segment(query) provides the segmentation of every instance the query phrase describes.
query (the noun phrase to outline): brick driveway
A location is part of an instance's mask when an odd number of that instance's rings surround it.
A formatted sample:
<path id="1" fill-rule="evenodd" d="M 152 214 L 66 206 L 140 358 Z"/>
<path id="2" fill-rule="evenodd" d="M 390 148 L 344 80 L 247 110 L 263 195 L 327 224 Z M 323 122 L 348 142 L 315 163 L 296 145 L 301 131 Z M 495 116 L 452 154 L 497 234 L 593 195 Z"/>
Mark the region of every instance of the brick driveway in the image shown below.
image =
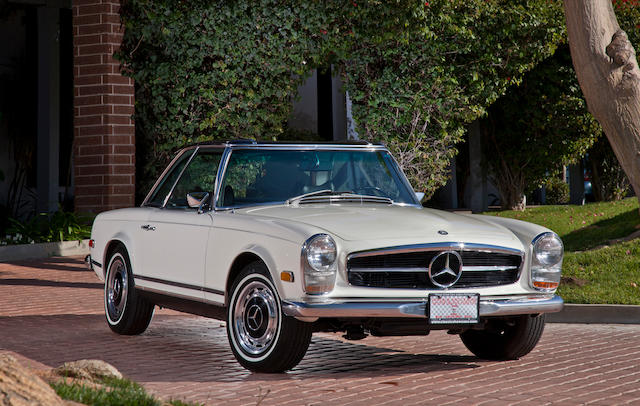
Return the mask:
<path id="1" fill-rule="evenodd" d="M 237 365 L 229 348 L 222 322 L 164 310 L 158 311 L 146 333 L 135 337 L 116 336 L 108 329 L 103 316 L 101 285 L 93 273 L 85 270 L 81 258 L 58 258 L 45 260 L 0 265 L 0 352 L 12 353 L 28 365 L 38 368 L 54 367 L 64 362 L 86 358 L 102 359 L 114 365 L 128 377 L 141 383 L 152 392 L 160 396 L 209 404 L 288 405 L 346 404 L 371 406 L 382 404 L 410 405 L 439 404 L 535 405 L 548 404 L 640 404 L 640 326 L 548 324 L 541 342 L 531 354 L 521 360 L 501 363 L 482 361 L 471 355 L 455 336 L 437 331 L 426 337 L 369 338 L 355 342 L 344 341 L 338 334 L 315 334 L 308 353 L 299 366 L 289 373 L 274 375 L 249 373 Z"/>

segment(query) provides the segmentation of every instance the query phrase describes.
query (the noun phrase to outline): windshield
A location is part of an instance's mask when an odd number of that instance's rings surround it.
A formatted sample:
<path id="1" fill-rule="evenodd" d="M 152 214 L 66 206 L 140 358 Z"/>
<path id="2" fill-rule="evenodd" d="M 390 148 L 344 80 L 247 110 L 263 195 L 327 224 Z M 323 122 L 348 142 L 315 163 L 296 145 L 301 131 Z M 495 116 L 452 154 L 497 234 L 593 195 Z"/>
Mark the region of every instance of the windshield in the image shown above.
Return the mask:
<path id="1" fill-rule="evenodd" d="M 225 207 L 284 202 L 291 198 L 309 193 L 328 190 L 337 193 L 348 193 L 389 198 L 396 203 L 416 204 L 416 200 L 406 180 L 387 151 L 371 150 L 250 150 L 240 149 L 232 152 L 224 177 L 217 204 L 218 207 Z"/>

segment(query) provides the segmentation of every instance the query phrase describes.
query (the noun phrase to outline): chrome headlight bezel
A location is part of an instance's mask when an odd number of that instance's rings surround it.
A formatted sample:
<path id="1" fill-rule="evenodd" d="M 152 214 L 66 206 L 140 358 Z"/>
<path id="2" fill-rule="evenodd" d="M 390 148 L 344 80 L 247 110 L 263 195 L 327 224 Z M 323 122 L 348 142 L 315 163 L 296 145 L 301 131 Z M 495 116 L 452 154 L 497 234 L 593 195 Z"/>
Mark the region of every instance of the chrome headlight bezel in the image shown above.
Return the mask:
<path id="1" fill-rule="evenodd" d="M 304 289 L 307 294 L 316 295 L 325 294 L 333 290 L 337 271 L 338 253 L 337 246 L 334 240 L 329 234 L 315 234 L 305 241 L 302 248 L 302 256 L 301 260 L 302 264 L 304 279 Z"/>
<path id="2" fill-rule="evenodd" d="M 531 286 L 537 290 L 550 293 L 555 291 L 558 287 L 560 282 L 564 249 L 562 241 L 557 234 L 550 232 L 545 232 L 536 236 L 531 242 L 532 246 L 531 251 L 532 255 L 530 280 Z"/>

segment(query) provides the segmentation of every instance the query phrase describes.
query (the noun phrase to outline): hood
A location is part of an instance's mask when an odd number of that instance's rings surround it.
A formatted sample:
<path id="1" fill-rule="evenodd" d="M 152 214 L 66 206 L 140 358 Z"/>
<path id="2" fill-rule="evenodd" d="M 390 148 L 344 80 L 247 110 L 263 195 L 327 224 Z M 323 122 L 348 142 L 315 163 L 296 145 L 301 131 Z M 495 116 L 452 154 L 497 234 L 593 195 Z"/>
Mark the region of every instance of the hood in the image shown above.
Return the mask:
<path id="1" fill-rule="evenodd" d="M 473 242 L 514 247 L 521 246 L 517 237 L 505 227 L 488 222 L 483 219 L 437 210 L 407 206 L 390 206 L 377 204 L 367 205 L 348 204 L 338 205 L 321 204 L 300 206 L 272 206 L 253 208 L 244 210 L 246 214 L 262 216 L 307 224 L 321 229 L 346 241 L 363 240 L 402 240 L 411 239 L 422 242 L 450 241 Z"/>

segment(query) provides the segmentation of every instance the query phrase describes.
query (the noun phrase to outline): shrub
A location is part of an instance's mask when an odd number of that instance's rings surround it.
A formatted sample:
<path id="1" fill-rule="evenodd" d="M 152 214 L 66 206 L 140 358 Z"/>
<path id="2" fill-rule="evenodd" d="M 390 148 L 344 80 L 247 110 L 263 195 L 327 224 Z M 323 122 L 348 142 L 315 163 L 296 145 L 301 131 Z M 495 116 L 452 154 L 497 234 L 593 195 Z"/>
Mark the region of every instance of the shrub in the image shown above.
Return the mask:
<path id="1" fill-rule="evenodd" d="M 564 45 L 551 57 L 541 63 L 525 75 L 521 85 L 513 87 L 500 99 L 490 107 L 488 118 L 484 120 L 485 136 L 485 154 L 493 177 L 500 192 L 503 208 L 511 208 L 518 203 L 518 196 L 531 192 L 545 183 L 548 177 L 558 175 L 562 166 L 573 163 L 585 154 L 602 132 L 600 126 L 588 111 L 572 66 L 568 46 Z"/>
<path id="2" fill-rule="evenodd" d="M 0 245 L 29 244 L 45 242 L 66 241 L 80 240 L 90 238 L 91 230 L 91 222 L 92 218 L 88 215 L 81 215 L 71 212 L 65 212 L 61 210 L 50 214 L 42 213 L 26 221 L 21 221 L 11 218 L 9 220 L 10 225 L 7 229 L 7 233 L 4 238 L 0 238 Z"/>
<path id="3" fill-rule="evenodd" d="M 620 200 L 626 196 L 630 189 L 630 183 L 627 177 L 614 154 L 612 149 L 606 137 L 602 137 L 589 152 L 589 161 L 591 173 L 592 188 L 595 200 L 600 201 L 616 201 Z"/>
<path id="4" fill-rule="evenodd" d="M 570 197 L 570 192 L 569 185 L 557 177 L 555 176 L 550 176 L 545 183 L 546 197 L 546 204 L 554 205 L 565 204 L 569 203 Z"/>

